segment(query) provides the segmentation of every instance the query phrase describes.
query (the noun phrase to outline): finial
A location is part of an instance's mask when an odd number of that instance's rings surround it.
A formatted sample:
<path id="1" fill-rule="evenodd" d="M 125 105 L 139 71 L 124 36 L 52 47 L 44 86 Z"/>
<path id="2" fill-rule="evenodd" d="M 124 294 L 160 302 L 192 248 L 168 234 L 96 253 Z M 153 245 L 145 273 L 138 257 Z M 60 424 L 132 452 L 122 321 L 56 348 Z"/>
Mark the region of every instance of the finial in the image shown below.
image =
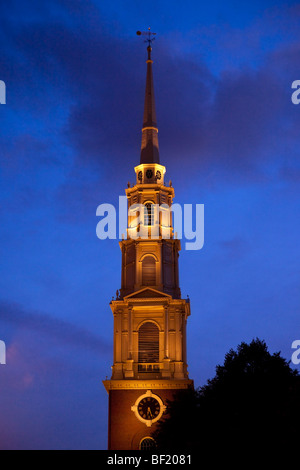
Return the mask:
<path id="1" fill-rule="evenodd" d="M 152 36 L 154 36 L 157 34 L 153 32 L 151 32 L 151 28 L 149 26 L 148 31 L 144 32 L 139 31 L 138 30 L 136 34 L 140 36 L 141 35 L 148 36 L 148 37 L 145 41 L 147 44 L 148 42 L 148 47 L 151 47 L 152 42 L 156 39 Z"/>
<path id="2" fill-rule="evenodd" d="M 155 39 L 155 37 L 153 37 L 157 34 L 153 32 L 151 32 L 151 28 L 149 26 L 148 31 L 144 32 L 139 31 L 138 30 L 136 34 L 140 36 L 141 35 L 147 36 L 147 39 L 143 42 L 148 43 L 147 52 L 148 50 L 148 60 L 151 60 L 152 43 Z"/>

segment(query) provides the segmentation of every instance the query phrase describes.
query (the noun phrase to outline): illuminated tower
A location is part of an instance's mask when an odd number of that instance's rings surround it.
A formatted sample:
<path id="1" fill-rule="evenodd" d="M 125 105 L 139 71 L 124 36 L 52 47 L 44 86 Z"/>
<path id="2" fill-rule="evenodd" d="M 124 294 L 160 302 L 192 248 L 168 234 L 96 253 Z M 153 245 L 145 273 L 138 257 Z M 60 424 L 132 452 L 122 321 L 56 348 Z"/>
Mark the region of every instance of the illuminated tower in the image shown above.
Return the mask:
<path id="1" fill-rule="evenodd" d="M 114 318 L 114 359 L 111 379 L 103 382 L 109 396 L 109 425 L 108 448 L 112 450 L 134 450 L 147 448 L 154 444 L 151 435 L 166 409 L 166 399 L 171 400 L 176 391 L 193 387 L 193 381 L 188 378 L 186 350 L 186 325 L 190 310 L 189 300 L 182 299 L 179 285 L 178 262 L 180 243 L 173 232 L 171 212 L 166 209 L 172 205 L 174 193 L 171 183 L 167 186 L 164 181 L 166 168 L 160 164 L 152 69 L 151 46 L 153 32 L 148 31 L 148 48 L 146 86 L 140 164 L 135 167 L 136 179 L 135 185 L 126 189 L 129 208 L 134 204 L 142 204 L 145 210 L 138 226 L 150 237 L 136 237 L 137 219 L 129 211 L 127 238 L 120 242 L 122 257 L 122 278 L 119 296 L 110 303 Z M 158 205 L 166 208 L 160 211 L 156 209 Z"/>

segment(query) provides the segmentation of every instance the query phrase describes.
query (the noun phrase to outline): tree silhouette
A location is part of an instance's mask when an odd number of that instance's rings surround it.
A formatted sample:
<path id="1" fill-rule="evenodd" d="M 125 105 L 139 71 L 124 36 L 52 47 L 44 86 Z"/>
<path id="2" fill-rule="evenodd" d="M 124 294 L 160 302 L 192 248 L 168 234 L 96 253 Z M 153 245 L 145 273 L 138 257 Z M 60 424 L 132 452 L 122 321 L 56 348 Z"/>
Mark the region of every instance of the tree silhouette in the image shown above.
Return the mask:
<path id="1" fill-rule="evenodd" d="M 206 385 L 196 390 L 181 391 L 174 401 L 168 403 L 167 414 L 164 420 L 160 423 L 157 431 L 153 434 L 159 449 L 195 451 L 221 447 L 231 449 L 238 445 L 240 450 L 258 449 L 260 447 L 265 447 L 267 443 L 289 445 L 297 436 L 299 420 L 300 388 L 298 372 L 290 367 L 289 363 L 278 353 L 270 354 L 264 341 L 255 338 L 249 345 L 243 342 L 238 346 L 236 352 L 232 349 L 226 354 L 224 364 L 216 366 L 216 374 L 214 378 L 208 381 Z"/>

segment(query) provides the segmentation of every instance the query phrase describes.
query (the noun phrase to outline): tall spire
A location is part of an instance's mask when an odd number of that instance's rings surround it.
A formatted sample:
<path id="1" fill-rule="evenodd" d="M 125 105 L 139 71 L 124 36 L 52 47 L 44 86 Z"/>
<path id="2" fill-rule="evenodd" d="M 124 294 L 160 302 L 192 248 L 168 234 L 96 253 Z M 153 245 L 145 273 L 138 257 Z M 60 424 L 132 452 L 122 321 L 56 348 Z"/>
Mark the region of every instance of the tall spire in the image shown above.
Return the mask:
<path id="1" fill-rule="evenodd" d="M 148 54 L 147 62 L 146 88 L 145 93 L 144 112 L 143 121 L 142 136 L 141 151 L 140 164 L 155 163 L 159 163 L 159 156 L 158 133 L 155 104 L 154 91 L 152 66 L 153 62 L 151 55 L 152 49 L 151 44 L 154 39 L 152 36 L 156 34 L 151 32 L 149 27 L 148 32 L 137 32 L 138 35 L 147 35 L 148 37 L 146 41 L 148 44 L 147 50 Z"/>

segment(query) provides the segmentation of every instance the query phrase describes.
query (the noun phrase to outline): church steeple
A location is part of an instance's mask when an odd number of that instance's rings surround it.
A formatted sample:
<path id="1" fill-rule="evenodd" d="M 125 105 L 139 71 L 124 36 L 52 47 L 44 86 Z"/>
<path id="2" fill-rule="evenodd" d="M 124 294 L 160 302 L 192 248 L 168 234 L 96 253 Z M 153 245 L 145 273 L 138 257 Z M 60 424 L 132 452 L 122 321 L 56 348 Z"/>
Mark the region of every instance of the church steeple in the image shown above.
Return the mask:
<path id="1" fill-rule="evenodd" d="M 178 265 L 180 241 L 174 232 L 172 216 L 174 189 L 170 183 L 167 187 L 164 182 L 165 167 L 159 164 L 158 140 L 153 85 L 151 49 L 154 34 L 149 28 L 148 32 L 137 34 L 146 35 L 148 44 L 146 91 L 142 138 L 141 163 L 134 168 L 136 175 L 136 182 L 133 186 L 129 184 L 125 191 L 129 209 L 127 235 L 119 243 L 122 253 L 121 276 L 121 288 L 110 303 L 114 319 L 114 355 L 111 379 L 103 382 L 109 395 L 109 450 L 155 450 L 156 445 L 152 436 L 164 414 L 168 402 L 174 399 L 174 394 L 179 390 L 185 390 L 193 387 L 193 381 L 189 379 L 187 367 L 186 335 L 187 319 L 190 314 L 190 301 L 181 297 Z"/>
<path id="2" fill-rule="evenodd" d="M 151 55 L 152 49 L 151 45 L 154 38 L 152 37 L 155 33 L 150 32 L 150 27 L 147 33 L 148 39 L 145 41 L 148 42 L 147 52 L 148 52 L 147 64 L 146 87 L 145 94 L 144 111 L 142 133 L 141 153 L 140 164 L 160 163 L 159 158 L 158 132 L 156 114 L 154 93 L 153 76 L 152 67 L 153 61 Z M 136 34 L 143 34 L 139 32 Z"/>

